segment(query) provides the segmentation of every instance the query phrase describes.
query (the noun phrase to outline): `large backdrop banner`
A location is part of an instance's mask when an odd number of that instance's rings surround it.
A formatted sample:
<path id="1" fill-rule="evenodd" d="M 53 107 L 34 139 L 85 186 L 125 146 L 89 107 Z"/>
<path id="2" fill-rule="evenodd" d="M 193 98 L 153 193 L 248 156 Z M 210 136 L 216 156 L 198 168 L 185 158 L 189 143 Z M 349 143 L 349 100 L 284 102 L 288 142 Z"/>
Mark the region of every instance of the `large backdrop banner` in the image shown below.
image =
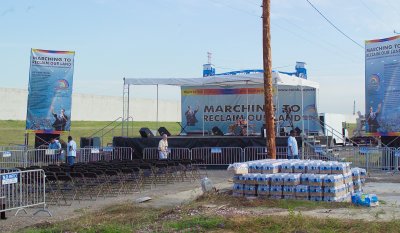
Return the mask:
<path id="1" fill-rule="evenodd" d="M 214 87 L 182 87 L 182 106 L 182 124 L 186 132 L 195 132 L 210 131 L 216 126 L 221 129 L 223 133 L 234 133 L 235 127 L 239 119 L 245 119 L 248 123 L 248 127 L 247 131 L 250 133 L 260 133 L 261 128 L 265 121 L 264 108 L 264 90 L 262 86 L 239 86 L 234 88 Z M 316 106 L 316 88 L 281 85 L 274 91 L 274 100 L 275 116 L 278 127 L 290 129 L 292 125 L 309 132 L 317 132 L 321 130 L 318 123 L 318 116 Z"/>
<path id="2" fill-rule="evenodd" d="M 57 133 L 70 130 L 71 114 L 71 104 L 74 64 L 74 58 L 75 52 L 71 51 L 57 51 L 36 49 L 32 49 L 31 52 L 29 80 L 27 112 L 26 129 L 42 133 Z"/>
<path id="3" fill-rule="evenodd" d="M 365 104 L 366 129 L 367 135 L 384 136 L 396 136 L 400 135 L 400 107 L 399 103 L 400 99 L 400 36 L 397 36 L 389 38 L 365 41 L 365 95 L 366 99 Z"/>

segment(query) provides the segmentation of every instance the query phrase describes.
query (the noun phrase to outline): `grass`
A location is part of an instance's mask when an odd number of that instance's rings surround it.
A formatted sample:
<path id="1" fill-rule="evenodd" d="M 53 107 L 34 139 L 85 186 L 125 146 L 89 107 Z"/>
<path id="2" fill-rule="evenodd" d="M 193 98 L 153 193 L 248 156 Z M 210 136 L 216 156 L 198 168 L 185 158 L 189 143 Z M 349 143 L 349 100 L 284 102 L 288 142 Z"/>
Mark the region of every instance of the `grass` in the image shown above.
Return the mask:
<path id="1" fill-rule="evenodd" d="M 25 126 L 25 121 L 5 120 L 0 120 L 0 145 L 20 144 L 24 144 Z M 108 121 L 73 121 L 71 124 L 71 131 L 62 135 L 60 139 L 66 141 L 68 135 L 72 136 L 79 145 L 80 137 L 88 137 L 112 122 Z M 175 122 L 130 122 L 129 127 L 129 136 L 140 136 L 139 131 L 140 128 L 145 127 L 155 130 L 162 126 L 166 127 L 170 132 L 171 134 L 176 135 L 180 132 L 180 126 Z M 112 138 L 115 136 L 120 136 L 122 130 L 120 125 L 114 123 L 104 129 L 103 144 L 105 147 L 108 143 L 112 143 Z M 34 133 L 29 133 L 29 145 L 34 145 Z M 102 137 L 102 132 L 100 132 L 94 136 Z"/>
<path id="2" fill-rule="evenodd" d="M 196 216 L 192 217 L 185 217 L 184 219 L 164 224 L 167 228 L 171 228 L 175 230 L 181 230 L 190 229 L 195 230 L 193 229 L 200 230 L 209 230 L 216 229 L 223 226 L 226 221 L 223 217 L 217 216 Z"/>
<path id="3" fill-rule="evenodd" d="M 350 203 L 342 202 L 320 202 L 301 200 L 270 199 L 250 199 L 234 197 L 228 194 L 221 194 L 217 195 L 203 195 L 196 199 L 196 201 L 191 204 L 193 208 L 206 204 L 210 204 L 227 205 L 240 208 L 240 207 L 257 208 L 276 208 L 288 210 L 302 210 L 325 209 L 348 208 L 360 208 Z"/>
<path id="4" fill-rule="evenodd" d="M 323 218 L 316 218 L 303 216 L 301 212 L 290 209 L 289 214 L 281 216 L 254 214 L 238 214 L 234 215 L 228 212 L 225 214 L 217 214 L 210 212 L 202 212 L 200 207 L 193 209 L 193 206 L 202 202 L 198 200 L 185 206 L 168 209 L 163 209 L 143 208 L 128 203 L 107 208 L 94 213 L 85 213 L 81 216 L 73 219 L 52 224 L 48 223 L 21 230 L 20 232 L 27 233 L 73 232 L 82 232 L 86 233 L 103 232 L 172 232 L 276 232 L 330 232 L 349 232 L 353 233 L 362 232 L 397 232 L 400 227 L 400 220 L 394 220 L 385 222 L 377 221 L 368 221 L 344 219 Z M 241 205 L 238 200 L 237 205 Z M 197 210 L 194 215 L 193 210 Z"/>

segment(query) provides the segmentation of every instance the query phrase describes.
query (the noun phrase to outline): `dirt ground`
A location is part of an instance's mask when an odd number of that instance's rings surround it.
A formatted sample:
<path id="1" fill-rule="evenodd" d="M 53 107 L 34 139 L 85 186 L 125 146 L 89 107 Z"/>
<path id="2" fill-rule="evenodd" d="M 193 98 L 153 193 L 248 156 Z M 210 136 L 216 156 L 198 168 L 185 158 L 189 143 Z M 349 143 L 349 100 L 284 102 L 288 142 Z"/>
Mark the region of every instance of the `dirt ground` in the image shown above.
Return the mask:
<path id="1" fill-rule="evenodd" d="M 160 186 L 137 193 L 129 195 L 123 195 L 113 198 L 99 198 L 95 201 L 81 201 L 79 204 L 76 200 L 71 206 L 48 206 L 54 217 L 49 217 L 46 213 L 42 212 L 34 216 L 33 213 L 38 209 L 28 209 L 28 215 L 21 212 L 15 217 L 15 211 L 7 213 L 8 220 L 0 220 L 0 226 L 1 232 L 12 232 L 25 227 L 44 222 L 50 223 L 72 218 L 78 217 L 88 212 L 102 209 L 117 204 L 123 204 L 129 202 L 135 202 L 136 199 L 142 197 L 151 197 L 152 200 L 136 205 L 159 208 L 162 207 L 175 207 L 189 202 L 193 200 L 201 194 L 201 189 L 200 181 L 182 182 Z M 400 174 L 396 174 L 381 172 L 376 173 L 371 173 L 364 188 L 365 193 L 376 193 L 381 201 L 381 206 L 370 208 L 352 208 L 303 210 L 302 215 L 320 218 L 362 219 L 368 221 L 385 221 L 395 219 L 400 219 L 400 178 Z M 232 207 L 228 205 L 210 205 L 196 214 L 208 213 L 212 213 L 220 215 L 238 214 L 247 215 L 286 215 L 290 212 L 285 209 L 253 207 Z M 232 186 L 231 175 L 224 170 L 210 170 L 207 175 L 213 182 L 217 189 L 228 189 Z"/>

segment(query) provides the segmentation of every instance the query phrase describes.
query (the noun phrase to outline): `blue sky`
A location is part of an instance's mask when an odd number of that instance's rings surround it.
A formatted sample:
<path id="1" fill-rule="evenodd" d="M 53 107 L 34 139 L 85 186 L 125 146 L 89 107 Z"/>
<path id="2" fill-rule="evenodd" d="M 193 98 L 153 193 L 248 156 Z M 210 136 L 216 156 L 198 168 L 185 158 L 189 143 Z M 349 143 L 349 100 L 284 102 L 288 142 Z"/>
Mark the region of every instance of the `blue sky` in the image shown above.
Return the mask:
<path id="1" fill-rule="evenodd" d="M 217 67 L 217 72 L 262 67 L 262 49 L 261 0 L 115 0 L 73 0 L 65 1 L 43 0 L 0 0 L 0 54 L 1 87 L 27 88 L 28 79 L 30 48 L 76 51 L 74 82 L 74 92 L 107 95 L 122 95 L 122 77 L 150 78 L 159 77 L 200 77 L 202 73 L 202 65 L 207 59 L 206 54 L 208 50 L 213 53 L 212 63 Z M 319 107 L 321 112 L 352 113 L 353 100 L 356 100 L 357 110 L 364 110 L 364 50 L 337 32 L 312 9 L 305 0 L 271 0 L 272 39 L 273 67 L 284 67 L 279 70 L 293 71 L 295 61 L 305 61 L 308 65 L 309 79 L 320 83 Z M 366 40 L 393 36 L 393 30 L 400 30 L 400 2 L 396 0 L 309 0 L 343 31 L 361 45 Z M 132 89 L 134 97 L 155 97 L 155 88 L 140 88 Z M 180 93 L 174 88 L 163 87 L 161 91 L 163 98 L 177 99 Z"/>

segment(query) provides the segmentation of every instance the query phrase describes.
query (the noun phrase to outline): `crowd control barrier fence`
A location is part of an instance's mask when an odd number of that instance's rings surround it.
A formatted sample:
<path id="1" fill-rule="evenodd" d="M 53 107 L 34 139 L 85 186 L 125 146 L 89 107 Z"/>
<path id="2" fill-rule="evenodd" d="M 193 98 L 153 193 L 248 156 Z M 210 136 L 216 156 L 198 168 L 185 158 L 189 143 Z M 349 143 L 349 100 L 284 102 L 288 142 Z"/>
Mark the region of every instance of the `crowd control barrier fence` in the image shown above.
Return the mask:
<path id="1" fill-rule="evenodd" d="M 1 173 L 0 174 L 1 181 L 0 186 L 0 203 L 3 208 L 0 208 L 0 212 L 4 212 L 13 210 L 17 210 L 15 214 L 16 216 L 20 211 L 24 211 L 27 214 L 26 208 L 35 207 L 41 206 L 41 208 L 34 213 L 34 215 L 41 211 L 45 212 L 52 216 L 50 212 L 47 210 L 46 201 L 46 192 L 45 173 L 42 169 L 30 170 L 23 171 L 16 169 L 6 169 L 2 168 L 4 169 L 0 169 Z"/>

